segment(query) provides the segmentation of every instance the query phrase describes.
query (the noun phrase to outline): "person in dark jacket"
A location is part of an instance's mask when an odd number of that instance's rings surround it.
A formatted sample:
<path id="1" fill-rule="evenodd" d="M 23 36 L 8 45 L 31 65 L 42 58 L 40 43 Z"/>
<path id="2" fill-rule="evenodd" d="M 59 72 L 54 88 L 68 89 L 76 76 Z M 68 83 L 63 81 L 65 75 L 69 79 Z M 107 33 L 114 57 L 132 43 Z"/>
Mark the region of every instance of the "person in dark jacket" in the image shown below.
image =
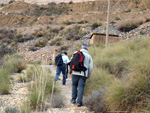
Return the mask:
<path id="1" fill-rule="evenodd" d="M 62 55 L 63 64 L 59 66 L 57 66 L 56 74 L 54 78 L 54 79 L 56 82 L 59 78 L 61 71 L 63 75 L 63 77 L 62 84 L 65 85 L 66 83 L 66 64 L 70 62 L 68 56 L 67 57 L 67 52 L 63 52 L 65 53 L 63 54 Z"/>

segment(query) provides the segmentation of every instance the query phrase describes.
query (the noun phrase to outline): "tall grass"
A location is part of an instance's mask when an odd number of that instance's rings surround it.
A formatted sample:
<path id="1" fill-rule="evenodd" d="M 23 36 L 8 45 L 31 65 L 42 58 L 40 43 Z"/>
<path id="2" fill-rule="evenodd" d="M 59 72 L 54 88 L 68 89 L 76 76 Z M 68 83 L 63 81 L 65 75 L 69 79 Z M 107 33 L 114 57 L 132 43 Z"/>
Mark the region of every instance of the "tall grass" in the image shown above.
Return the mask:
<path id="1" fill-rule="evenodd" d="M 5 94 L 9 93 L 10 87 L 10 75 L 9 77 L 10 74 L 6 68 L 5 70 L 2 66 L 0 69 L 0 96 L 1 94 Z"/>
<path id="2" fill-rule="evenodd" d="M 87 80 L 86 88 L 85 90 L 86 94 L 92 92 L 92 90 L 97 90 L 104 89 L 104 95 L 103 99 L 104 99 L 105 106 L 107 109 L 107 111 L 115 111 L 122 112 L 120 111 L 135 112 L 148 111 L 150 108 L 150 101 L 148 101 L 150 96 L 150 80 L 149 76 L 150 72 L 150 42 L 149 38 L 135 38 L 133 39 L 128 41 L 124 41 L 115 45 L 112 45 L 106 48 L 94 47 L 89 48 L 89 52 L 90 52 L 93 58 L 94 64 L 94 70 L 89 80 Z"/>
<path id="3" fill-rule="evenodd" d="M 30 105 L 34 108 L 35 108 L 40 105 L 43 104 L 44 104 L 44 102 L 46 98 L 46 96 L 52 92 L 53 79 L 51 75 L 50 76 L 50 71 L 49 71 L 45 69 L 40 66 L 35 66 L 31 67 L 34 71 L 31 72 L 30 78 L 33 78 L 31 79 L 35 81 L 32 81 L 30 86 L 29 89 L 31 93 L 30 93 L 29 97 L 30 101 Z M 54 92 L 56 91 L 56 87 L 55 86 Z"/>
<path id="4" fill-rule="evenodd" d="M 10 55 L 12 56 L 8 55 L 4 56 L 3 61 L 4 67 L 6 67 L 11 73 L 16 72 L 20 72 L 26 68 L 26 63 L 24 57 L 16 54 L 14 55 Z"/>
<path id="5" fill-rule="evenodd" d="M 6 55 L 8 56 L 4 56 L 3 61 L 1 62 L 3 62 L 1 67 L 0 68 L 0 94 L 8 94 L 10 89 L 10 75 L 15 72 L 21 72 L 24 68 L 25 70 L 26 65 L 25 61 L 23 57 L 18 55 L 10 55 L 12 56 Z"/>

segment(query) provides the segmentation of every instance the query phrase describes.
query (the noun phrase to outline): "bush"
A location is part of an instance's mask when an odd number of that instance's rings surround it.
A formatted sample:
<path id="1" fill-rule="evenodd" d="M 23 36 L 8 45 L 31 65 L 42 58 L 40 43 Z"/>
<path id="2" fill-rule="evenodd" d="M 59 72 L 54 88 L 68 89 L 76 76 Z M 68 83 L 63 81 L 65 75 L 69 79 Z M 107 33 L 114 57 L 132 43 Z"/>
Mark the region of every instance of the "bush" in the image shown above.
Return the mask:
<path id="1" fill-rule="evenodd" d="M 54 28 L 50 30 L 50 32 L 58 34 L 56 33 L 59 33 L 59 29 L 55 28 Z"/>
<path id="2" fill-rule="evenodd" d="M 22 107 L 21 105 L 21 113 L 32 113 L 31 110 L 32 109 L 30 105 L 30 101 L 25 101 L 23 105 Z"/>
<path id="3" fill-rule="evenodd" d="M 30 97 L 29 95 L 30 101 L 30 103 L 33 108 L 34 108 L 38 105 L 42 104 L 45 100 L 46 99 L 46 95 L 52 92 L 53 78 L 54 77 L 50 76 L 50 71 L 44 69 L 40 66 L 34 66 L 32 67 L 34 71 L 32 71 L 30 76 L 32 76 L 31 78 L 36 82 L 31 83 L 31 87 L 29 88 L 31 92 Z M 56 86 L 54 90 L 55 92 L 56 90 Z"/>
<path id="4" fill-rule="evenodd" d="M 123 25 L 122 24 L 119 28 L 119 30 L 123 32 L 128 32 L 136 28 L 142 24 L 143 24 L 143 21 L 139 22 L 137 22 Z"/>
<path id="5" fill-rule="evenodd" d="M 16 107 L 12 108 L 13 107 L 6 107 L 5 109 L 5 113 L 19 113 L 19 112 Z"/>
<path id="6" fill-rule="evenodd" d="M 114 77 L 104 70 L 103 69 L 95 68 L 93 71 L 92 75 L 91 76 L 87 81 L 87 82 L 85 86 L 85 95 L 89 94 L 90 93 L 94 90 L 98 90 L 102 88 L 104 88 L 108 86 L 113 82 L 111 81 L 115 78 Z"/>
<path id="7" fill-rule="evenodd" d="M 146 22 L 150 22 L 150 18 L 146 18 Z"/>
<path id="8" fill-rule="evenodd" d="M 0 95 L 3 94 L 8 94 L 10 89 L 10 74 L 8 70 L 6 68 L 0 67 Z"/>
<path id="9" fill-rule="evenodd" d="M 122 20 L 118 17 L 116 17 L 116 20 Z"/>
<path id="10" fill-rule="evenodd" d="M 95 23 L 92 24 L 92 28 L 96 28 L 103 25 L 102 24 L 102 23 L 93 22 Z"/>
<path id="11" fill-rule="evenodd" d="M 92 91 L 92 93 L 85 97 L 83 101 L 84 101 L 85 106 L 86 106 L 91 110 L 89 111 L 94 111 L 96 113 L 102 113 L 107 112 L 106 109 L 105 104 L 103 98 L 104 100 L 104 89 L 99 90 L 101 91 Z"/>
<path id="12" fill-rule="evenodd" d="M 123 12 L 127 13 L 131 12 L 131 9 L 129 9 Z"/>
<path id="13" fill-rule="evenodd" d="M 63 51 L 66 50 L 64 51 L 68 50 L 69 46 L 65 45 L 63 46 L 61 46 L 60 51 Z"/>
<path id="14" fill-rule="evenodd" d="M 27 78 L 24 76 L 19 76 L 19 82 L 24 82 L 22 83 L 27 82 Z"/>
<path id="15" fill-rule="evenodd" d="M 66 21 L 64 22 L 63 23 L 63 24 L 68 25 L 70 25 L 74 23 L 70 21 Z"/>
<path id="16" fill-rule="evenodd" d="M 141 33 L 139 34 L 144 35 L 144 32 L 142 31 L 139 32 Z"/>
<path id="17" fill-rule="evenodd" d="M 67 40 L 78 40 L 84 36 L 85 34 L 86 33 L 81 31 L 83 30 L 79 29 L 82 27 L 78 26 L 74 26 L 73 28 L 69 28 L 65 31 L 64 36 L 65 34 L 64 38 L 65 36 Z"/>
<path id="18" fill-rule="evenodd" d="M 9 54 L 11 54 L 16 51 L 13 50 L 15 49 L 9 48 L 6 46 L 1 46 L 0 49 L 0 55 L 1 59 L 4 55 Z"/>
<path id="19" fill-rule="evenodd" d="M 45 47 L 48 41 L 48 39 L 46 38 L 44 38 L 40 40 L 36 43 L 37 48 L 38 47 Z"/>
<path id="20" fill-rule="evenodd" d="M 93 72 L 86 85 L 85 90 L 86 95 L 92 92 L 92 90 L 97 90 L 104 89 L 104 98 L 103 98 L 105 110 L 107 107 L 107 111 L 118 111 L 135 112 L 148 111 L 150 108 L 149 103 L 150 103 L 149 99 L 150 93 L 149 85 L 150 85 L 149 75 L 150 71 L 150 62 L 149 58 L 150 54 L 149 52 L 150 48 L 149 46 L 150 42 L 149 38 L 134 38 L 134 39 L 126 41 L 124 41 L 115 45 L 112 45 L 105 48 L 95 47 L 96 46 L 89 48 L 89 51 L 93 58 L 94 64 L 94 68 Z M 116 74 L 117 71 L 118 75 L 117 77 Z M 118 76 L 120 76 L 122 76 L 118 78 Z"/>
<path id="21" fill-rule="evenodd" d="M 42 31 L 38 31 L 37 34 L 38 37 L 42 37 L 44 34 L 44 32 Z"/>
<path id="22" fill-rule="evenodd" d="M 50 42 L 50 46 L 52 46 L 56 44 L 56 41 L 55 40 Z"/>
<path id="23" fill-rule="evenodd" d="M 8 4 L 10 4 L 16 1 L 12 0 L 11 1 L 10 0 Z"/>
<path id="24" fill-rule="evenodd" d="M 16 72 L 20 73 L 20 72 L 26 68 L 26 63 L 24 57 L 16 54 L 17 55 L 12 55 L 10 56 L 8 55 L 4 57 L 4 67 L 8 68 L 8 69 L 11 73 Z"/>
<path id="25" fill-rule="evenodd" d="M 58 94 L 54 95 L 51 103 L 53 104 L 51 106 L 54 108 L 60 108 L 64 107 L 65 103 L 64 105 L 64 100 L 62 99 L 64 99 L 62 95 Z"/>
<path id="26" fill-rule="evenodd" d="M 89 22 L 86 20 L 82 20 L 77 23 L 79 24 L 85 24 Z"/>

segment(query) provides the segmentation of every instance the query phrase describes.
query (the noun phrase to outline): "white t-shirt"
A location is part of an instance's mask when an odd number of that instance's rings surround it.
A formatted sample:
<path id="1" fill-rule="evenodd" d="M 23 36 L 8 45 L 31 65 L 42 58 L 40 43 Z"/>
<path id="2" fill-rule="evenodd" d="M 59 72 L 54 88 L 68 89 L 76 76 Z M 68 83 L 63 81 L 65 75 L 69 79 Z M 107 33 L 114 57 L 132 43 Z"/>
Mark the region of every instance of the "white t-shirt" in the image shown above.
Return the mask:
<path id="1" fill-rule="evenodd" d="M 67 55 L 63 54 L 62 55 L 63 63 L 67 64 L 67 63 L 71 62 L 70 61 Z"/>

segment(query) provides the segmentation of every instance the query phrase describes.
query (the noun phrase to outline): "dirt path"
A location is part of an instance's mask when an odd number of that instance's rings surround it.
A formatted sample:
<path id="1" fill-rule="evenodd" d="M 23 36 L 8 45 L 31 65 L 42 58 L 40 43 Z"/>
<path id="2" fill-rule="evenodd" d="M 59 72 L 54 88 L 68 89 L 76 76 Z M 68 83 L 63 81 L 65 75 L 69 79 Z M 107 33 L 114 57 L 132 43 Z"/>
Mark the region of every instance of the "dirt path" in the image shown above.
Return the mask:
<path id="1" fill-rule="evenodd" d="M 59 84 L 61 91 L 62 96 L 64 96 L 64 100 L 65 106 L 62 108 L 54 108 L 47 111 L 47 113 L 91 113 L 93 112 L 89 112 L 86 107 L 82 106 L 84 107 L 77 107 L 77 105 L 74 105 L 70 103 L 71 96 L 72 86 L 71 88 L 72 80 L 71 82 L 71 77 L 69 74 L 67 81 L 66 80 L 66 85 L 62 85 L 62 80 L 61 82 L 62 79 L 62 75 L 60 75 L 60 78 L 61 80 L 60 79 L 57 83 Z M 51 64 L 50 68 L 52 72 L 52 75 L 55 75 L 56 73 L 56 67 L 52 65 Z"/>

